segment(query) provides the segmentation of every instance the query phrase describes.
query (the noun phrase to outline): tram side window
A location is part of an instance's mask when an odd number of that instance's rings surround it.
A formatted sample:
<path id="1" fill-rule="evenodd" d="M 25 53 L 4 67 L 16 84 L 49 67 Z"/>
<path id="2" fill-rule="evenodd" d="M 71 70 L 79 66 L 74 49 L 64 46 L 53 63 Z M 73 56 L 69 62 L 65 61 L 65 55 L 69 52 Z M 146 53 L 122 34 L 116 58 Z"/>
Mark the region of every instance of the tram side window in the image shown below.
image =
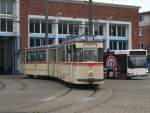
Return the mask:
<path id="1" fill-rule="evenodd" d="M 59 62 L 60 60 L 61 62 L 62 57 L 61 59 L 62 54 L 61 49 L 60 47 L 58 50 L 58 58 L 57 56 Z"/>
<path id="2" fill-rule="evenodd" d="M 44 51 L 36 51 L 32 52 L 27 52 L 26 61 L 46 61 L 46 52 Z"/>
<path id="3" fill-rule="evenodd" d="M 72 45 L 67 45 L 66 48 L 66 61 L 72 61 Z"/>
<path id="4" fill-rule="evenodd" d="M 61 48 L 62 56 L 62 61 L 65 61 L 65 47 L 63 47 Z"/>
<path id="5" fill-rule="evenodd" d="M 25 62 L 25 52 L 23 50 L 21 53 L 21 57 L 20 58 L 21 62 Z"/>
<path id="6" fill-rule="evenodd" d="M 56 49 L 49 49 L 49 61 L 56 61 Z"/>
<path id="7" fill-rule="evenodd" d="M 98 48 L 98 60 L 99 62 L 103 61 L 103 48 Z"/>
<path id="8" fill-rule="evenodd" d="M 77 45 L 73 44 L 73 62 L 76 62 L 77 60 L 77 53 L 76 46 Z"/>
<path id="9" fill-rule="evenodd" d="M 76 56 L 77 54 L 77 61 L 79 62 L 83 62 L 83 48 L 78 48 L 77 51 Z"/>
<path id="10" fill-rule="evenodd" d="M 97 50 L 95 49 L 87 49 L 85 50 L 84 51 L 84 59 L 85 63 L 87 61 L 97 61 L 98 59 Z"/>

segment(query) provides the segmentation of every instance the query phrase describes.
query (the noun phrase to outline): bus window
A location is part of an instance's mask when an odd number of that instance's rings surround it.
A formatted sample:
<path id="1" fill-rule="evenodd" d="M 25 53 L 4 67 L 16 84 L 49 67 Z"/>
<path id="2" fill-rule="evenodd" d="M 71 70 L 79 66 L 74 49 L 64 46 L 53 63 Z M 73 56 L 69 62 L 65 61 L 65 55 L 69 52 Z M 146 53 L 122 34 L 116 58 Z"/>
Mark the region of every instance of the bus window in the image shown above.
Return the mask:
<path id="1" fill-rule="evenodd" d="M 129 66 L 128 64 L 129 68 L 145 68 L 146 66 L 146 56 L 130 56 L 128 62 Z"/>

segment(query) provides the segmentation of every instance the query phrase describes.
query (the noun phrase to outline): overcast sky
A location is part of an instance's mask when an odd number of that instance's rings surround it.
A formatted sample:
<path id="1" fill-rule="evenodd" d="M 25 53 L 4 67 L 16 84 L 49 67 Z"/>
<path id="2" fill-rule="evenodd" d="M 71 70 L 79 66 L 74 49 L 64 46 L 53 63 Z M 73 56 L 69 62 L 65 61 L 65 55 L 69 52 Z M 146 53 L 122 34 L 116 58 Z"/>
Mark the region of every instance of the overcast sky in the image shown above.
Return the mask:
<path id="1" fill-rule="evenodd" d="M 140 6 L 141 7 L 139 11 L 141 12 L 150 11 L 150 0 L 92 0 L 96 2 L 109 3 L 113 3 L 118 4 L 131 5 Z M 89 0 L 85 0 L 87 1 Z"/>

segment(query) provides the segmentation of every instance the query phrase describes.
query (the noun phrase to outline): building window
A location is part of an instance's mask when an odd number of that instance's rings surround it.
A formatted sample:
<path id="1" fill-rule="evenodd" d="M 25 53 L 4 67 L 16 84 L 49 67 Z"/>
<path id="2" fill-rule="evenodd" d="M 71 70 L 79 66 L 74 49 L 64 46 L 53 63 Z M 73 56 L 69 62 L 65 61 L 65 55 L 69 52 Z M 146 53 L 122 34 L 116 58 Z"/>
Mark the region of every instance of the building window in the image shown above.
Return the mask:
<path id="1" fill-rule="evenodd" d="M 2 32 L 6 32 L 6 19 L 2 18 L 1 19 L 1 30 Z"/>
<path id="2" fill-rule="evenodd" d="M 40 33 L 40 22 L 41 21 L 37 20 L 35 22 L 35 33 Z"/>
<path id="3" fill-rule="evenodd" d="M 41 39 L 37 38 L 36 40 L 35 38 L 35 46 L 41 46 Z"/>
<path id="4" fill-rule="evenodd" d="M 41 25 L 42 23 L 41 28 L 42 33 L 45 33 L 45 21 L 42 21 Z"/>
<path id="5" fill-rule="evenodd" d="M 75 22 L 70 21 L 66 22 L 59 22 L 58 28 L 59 26 L 58 30 L 59 28 L 58 33 L 61 34 L 79 34 L 79 22 Z"/>
<path id="6" fill-rule="evenodd" d="M 0 14 L 13 14 L 13 0 L 0 0 Z"/>
<path id="7" fill-rule="evenodd" d="M 109 30 L 110 34 L 109 32 L 110 36 L 116 36 L 117 32 L 116 34 L 116 30 L 117 26 L 112 24 L 109 26 Z"/>
<path id="8" fill-rule="evenodd" d="M 6 0 L 0 0 L 0 2 L 1 8 L 0 6 L 1 12 L 0 13 L 2 14 L 6 14 Z"/>
<path id="9" fill-rule="evenodd" d="M 11 0 L 7 0 L 7 14 L 13 14 L 13 1 Z"/>
<path id="10" fill-rule="evenodd" d="M 29 29 L 30 33 L 45 33 L 45 21 L 44 20 L 32 19 L 30 21 L 30 26 L 29 24 L 30 31 Z M 52 23 L 53 22 L 49 21 L 48 26 L 48 33 L 52 33 Z"/>
<path id="11" fill-rule="evenodd" d="M 13 19 L 9 19 L 1 18 L 0 21 L 0 31 L 3 32 L 13 32 Z"/>
<path id="12" fill-rule="evenodd" d="M 54 44 L 54 39 L 52 38 L 50 39 L 49 40 L 49 44 Z"/>
<path id="13" fill-rule="evenodd" d="M 30 23 L 30 33 L 34 33 L 34 21 L 31 20 Z"/>
<path id="14" fill-rule="evenodd" d="M 144 21 L 144 17 L 145 16 L 141 15 L 139 17 L 140 22 Z"/>
<path id="15" fill-rule="evenodd" d="M 35 46 L 34 41 L 34 39 L 30 39 L 30 47 L 34 47 Z"/>
<path id="16" fill-rule="evenodd" d="M 58 24 L 59 28 L 58 27 L 59 31 L 58 29 L 59 32 L 57 33 L 62 34 L 67 34 L 67 23 L 65 22 L 59 22 L 59 26 Z"/>
<path id="17" fill-rule="evenodd" d="M 127 41 L 123 41 L 123 50 L 127 50 L 128 49 L 128 45 Z"/>
<path id="18" fill-rule="evenodd" d="M 11 19 L 7 19 L 7 32 L 13 32 L 13 20 Z"/>
<path id="19" fill-rule="evenodd" d="M 117 41 L 110 41 L 110 50 L 117 50 Z"/>
<path id="20" fill-rule="evenodd" d="M 85 35 L 89 35 L 89 26 L 86 22 L 85 27 Z"/>
<path id="21" fill-rule="evenodd" d="M 64 39 L 60 39 L 59 38 L 58 43 L 62 43 Z"/>
<path id="22" fill-rule="evenodd" d="M 48 23 L 48 33 L 52 33 L 52 23 Z"/>
<path id="23" fill-rule="evenodd" d="M 96 23 L 95 25 L 94 23 L 94 35 L 98 36 L 102 36 L 103 34 L 103 25 L 101 24 Z"/>
<path id="24" fill-rule="evenodd" d="M 118 25 L 118 29 L 117 32 L 118 30 L 118 35 L 117 36 L 121 37 L 125 37 L 126 35 L 126 30 L 124 25 Z"/>

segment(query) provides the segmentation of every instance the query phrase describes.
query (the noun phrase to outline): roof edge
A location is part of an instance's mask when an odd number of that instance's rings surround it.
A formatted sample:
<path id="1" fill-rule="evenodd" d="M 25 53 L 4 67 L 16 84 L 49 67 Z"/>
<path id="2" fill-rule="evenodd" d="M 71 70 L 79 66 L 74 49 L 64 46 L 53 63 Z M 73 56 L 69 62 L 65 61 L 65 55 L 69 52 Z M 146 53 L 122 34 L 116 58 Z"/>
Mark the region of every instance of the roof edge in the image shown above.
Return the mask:
<path id="1" fill-rule="evenodd" d="M 128 8 L 135 9 L 139 9 L 142 7 L 138 6 L 128 5 L 114 4 L 108 3 L 97 2 L 93 2 L 93 5 L 108 6 L 115 7 Z M 73 3 L 84 4 L 88 4 L 88 1 L 74 0 L 68 0 L 70 1 L 66 0 L 48 0 L 51 2 L 58 2 L 69 3 Z"/>

